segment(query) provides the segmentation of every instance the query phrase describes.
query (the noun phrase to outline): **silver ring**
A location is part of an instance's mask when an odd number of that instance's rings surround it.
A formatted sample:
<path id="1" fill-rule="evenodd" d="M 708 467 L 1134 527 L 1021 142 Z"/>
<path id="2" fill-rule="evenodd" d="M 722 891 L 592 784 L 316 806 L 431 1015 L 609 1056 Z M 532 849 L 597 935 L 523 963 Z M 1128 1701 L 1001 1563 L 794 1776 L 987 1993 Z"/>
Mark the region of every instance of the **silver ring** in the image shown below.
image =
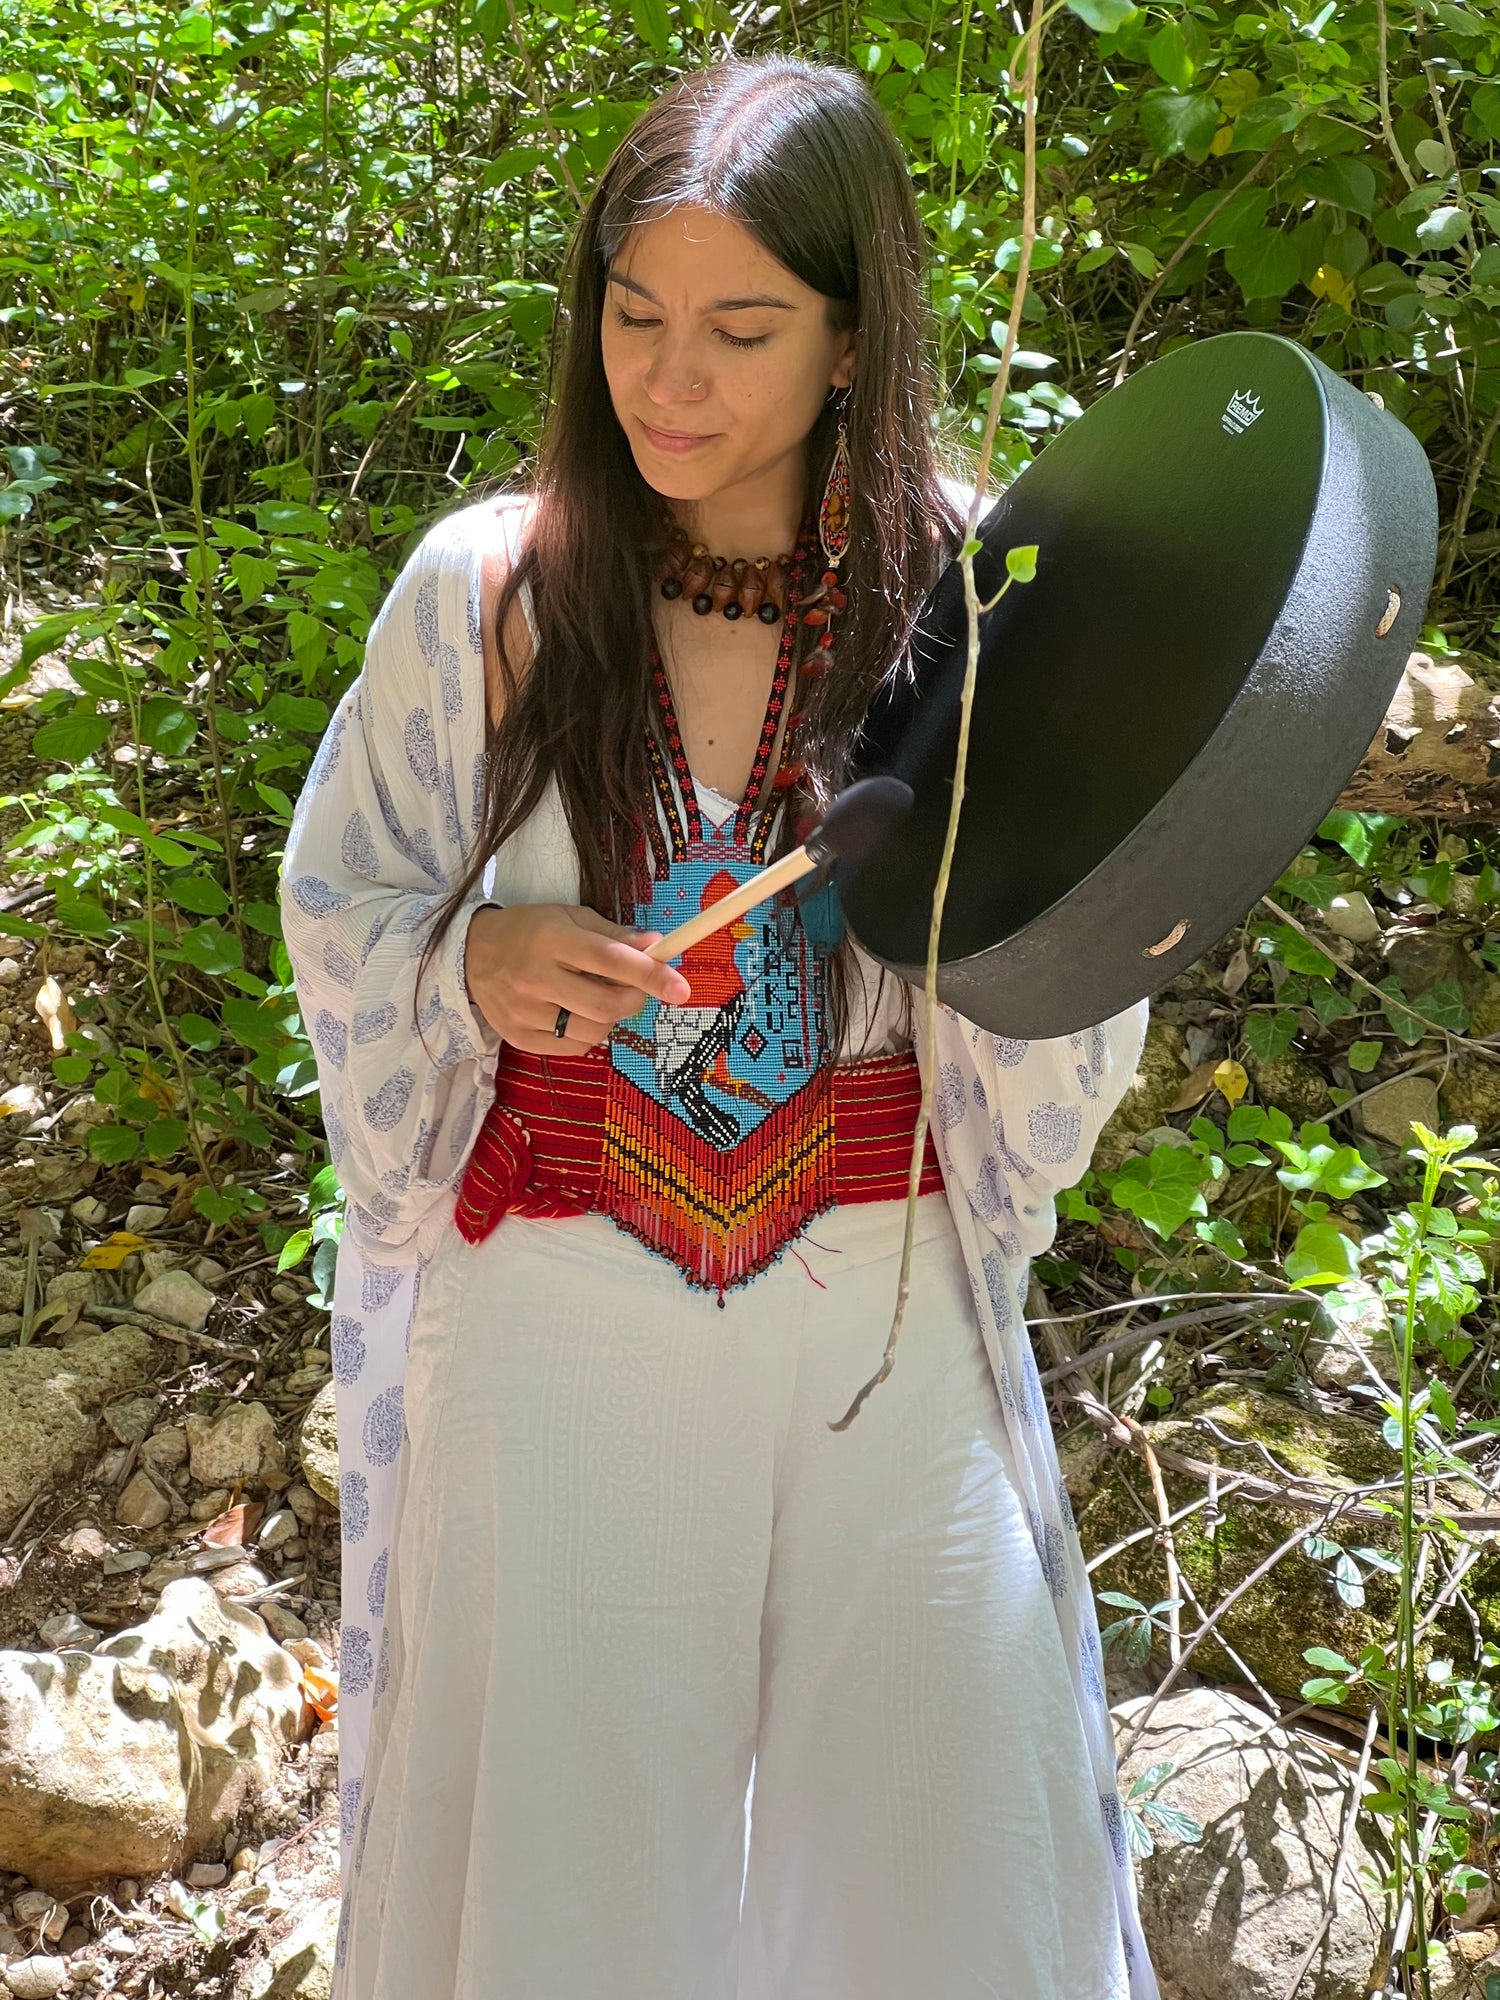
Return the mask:
<path id="1" fill-rule="evenodd" d="M 566 1035 L 570 1018 L 570 1010 L 563 1006 L 558 1011 L 553 1031 L 555 1038 L 562 1039 Z"/>

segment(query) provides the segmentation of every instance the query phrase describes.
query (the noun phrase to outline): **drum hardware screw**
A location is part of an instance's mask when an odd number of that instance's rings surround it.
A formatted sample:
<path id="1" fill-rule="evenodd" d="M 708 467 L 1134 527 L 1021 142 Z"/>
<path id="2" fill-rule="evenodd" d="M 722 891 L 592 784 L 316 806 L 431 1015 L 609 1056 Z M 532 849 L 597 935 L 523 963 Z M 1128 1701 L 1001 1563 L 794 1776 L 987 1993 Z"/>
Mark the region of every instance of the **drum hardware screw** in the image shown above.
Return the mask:
<path id="1" fill-rule="evenodd" d="M 1154 945 L 1143 948 L 1143 955 L 1158 956 L 1165 954 L 1179 943 L 1190 927 L 1190 920 L 1185 918 L 1180 920 L 1167 935 Z"/>
<path id="2" fill-rule="evenodd" d="M 1392 628 L 1401 606 L 1400 591 L 1393 587 L 1388 587 L 1388 592 L 1386 609 L 1375 631 L 1376 638 L 1384 638 Z"/>

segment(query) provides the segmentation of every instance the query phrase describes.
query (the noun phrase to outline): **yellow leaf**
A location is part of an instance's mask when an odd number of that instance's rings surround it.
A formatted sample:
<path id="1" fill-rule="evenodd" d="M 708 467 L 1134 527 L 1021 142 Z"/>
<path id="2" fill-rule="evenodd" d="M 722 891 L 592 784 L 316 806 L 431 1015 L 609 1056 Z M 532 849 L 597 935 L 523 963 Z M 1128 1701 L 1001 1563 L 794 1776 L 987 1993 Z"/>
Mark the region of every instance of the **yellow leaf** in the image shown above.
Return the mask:
<path id="1" fill-rule="evenodd" d="M 132 310 L 139 311 L 144 305 L 146 297 L 146 289 L 143 282 L 137 280 L 127 289 L 126 296 L 127 301 Z"/>
<path id="2" fill-rule="evenodd" d="M 1227 152 L 1234 136 L 1234 127 L 1232 123 L 1227 123 L 1218 127 L 1211 140 L 1209 150 L 1211 156 L 1222 156 Z"/>
<path id="3" fill-rule="evenodd" d="M 1214 1071 L 1214 1083 L 1233 1108 L 1244 1096 L 1248 1088 L 1249 1079 L 1243 1066 L 1235 1060 L 1225 1059 L 1218 1064 Z"/>
<path id="4" fill-rule="evenodd" d="M 173 1085 L 157 1071 L 148 1067 L 143 1073 L 137 1086 L 139 1094 L 147 1100 L 168 1110 L 175 1109 L 176 1093 Z"/>
<path id="5" fill-rule="evenodd" d="M 120 1267 L 128 1256 L 144 1247 L 147 1239 L 128 1231 L 115 1231 L 109 1237 L 88 1251 L 80 1261 L 78 1269 L 115 1269 Z"/>
<path id="6" fill-rule="evenodd" d="M 1320 264 L 1309 285 L 1309 289 L 1317 296 L 1327 298 L 1347 312 L 1351 310 L 1355 294 L 1353 282 L 1338 268 Z"/>

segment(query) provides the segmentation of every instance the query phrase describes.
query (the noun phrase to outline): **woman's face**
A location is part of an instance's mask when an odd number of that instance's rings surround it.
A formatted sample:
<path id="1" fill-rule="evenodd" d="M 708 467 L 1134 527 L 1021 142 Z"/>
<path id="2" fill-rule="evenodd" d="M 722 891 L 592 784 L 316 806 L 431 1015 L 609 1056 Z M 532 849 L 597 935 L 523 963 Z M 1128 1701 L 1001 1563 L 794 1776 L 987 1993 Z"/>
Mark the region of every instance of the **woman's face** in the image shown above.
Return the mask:
<path id="1" fill-rule="evenodd" d="M 734 489 L 780 484 L 789 460 L 801 476 L 804 443 L 832 388 L 852 380 L 855 334 L 830 330 L 826 299 L 777 261 L 743 225 L 699 207 L 685 205 L 631 231 L 610 269 L 601 324 L 603 361 L 614 407 L 643 477 L 652 488 L 671 498 L 694 502 Z"/>

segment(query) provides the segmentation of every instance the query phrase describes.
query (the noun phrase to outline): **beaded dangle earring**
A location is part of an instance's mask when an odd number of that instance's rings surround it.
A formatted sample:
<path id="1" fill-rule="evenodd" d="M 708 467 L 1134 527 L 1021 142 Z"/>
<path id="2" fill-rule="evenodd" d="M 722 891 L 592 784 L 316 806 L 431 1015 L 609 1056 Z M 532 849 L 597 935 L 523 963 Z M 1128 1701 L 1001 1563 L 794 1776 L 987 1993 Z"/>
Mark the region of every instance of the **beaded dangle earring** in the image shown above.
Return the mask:
<path id="1" fill-rule="evenodd" d="M 802 682 L 814 679 L 826 672 L 833 643 L 832 619 L 846 608 L 847 595 L 839 586 L 838 569 L 847 550 L 850 534 L 850 459 L 845 418 L 852 393 L 852 384 L 845 386 L 839 401 L 837 440 L 819 511 L 819 534 L 826 565 L 816 590 L 800 600 L 796 614 L 804 625 L 819 629 L 819 639 L 797 671 Z M 802 761 L 791 749 L 792 741 L 806 717 L 801 711 L 789 719 L 787 735 L 789 754 L 773 781 L 779 791 L 787 789 L 806 775 Z"/>

